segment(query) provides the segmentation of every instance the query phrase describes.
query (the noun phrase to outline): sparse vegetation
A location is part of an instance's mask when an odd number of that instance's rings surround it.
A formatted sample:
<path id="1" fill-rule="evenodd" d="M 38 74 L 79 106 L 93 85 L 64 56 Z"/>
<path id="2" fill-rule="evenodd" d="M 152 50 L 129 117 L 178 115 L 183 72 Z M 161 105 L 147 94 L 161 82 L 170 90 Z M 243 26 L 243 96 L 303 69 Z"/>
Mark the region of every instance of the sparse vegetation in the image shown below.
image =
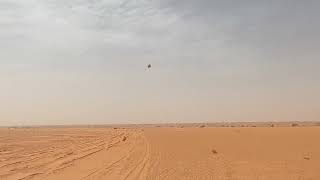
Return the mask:
<path id="1" fill-rule="evenodd" d="M 300 125 L 296 123 L 292 123 L 291 126 L 294 127 L 298 127 Z"/>
<path id="2" fill-rule="evenodd" d="M 210 151 L 214 154 L 218 154 L 218 152 L 214 149 L 213 149 Z"/>
<path id="3" fill-rule="evenodd" d="M 200 128 L 202 128 L 206 127 L 206 125 L 201 125 Z"/>
<path id="4" fill-rule="evenodd" d="M 125 135 L 122 140 L 122 141 L 126 141 L 127 139 L 127 137 Z"/>

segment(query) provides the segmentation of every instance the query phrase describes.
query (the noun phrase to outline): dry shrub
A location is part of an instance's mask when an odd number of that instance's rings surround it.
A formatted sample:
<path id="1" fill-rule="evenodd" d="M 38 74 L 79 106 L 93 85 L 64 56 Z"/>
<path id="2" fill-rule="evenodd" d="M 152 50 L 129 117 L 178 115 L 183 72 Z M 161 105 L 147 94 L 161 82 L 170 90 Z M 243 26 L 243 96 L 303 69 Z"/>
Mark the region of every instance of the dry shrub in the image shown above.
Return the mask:
<path id="1" fill-rule="evenodd" d="M 300 125 L 296 123 L 292 123 L 291 126 L 294 127 L 298 127 Z"/>
<path id="2" fill-rule="evenodd" d="M 214 149 L 213 148 L 211 152 L 214 154 L 218 154 L 218 152 Z"/>
<path id="3" fill-rule="evenodd" d="M 206 127 L 206 125 L 201 125 L 200 128 L 202 128 Z"/>
<path id="4" fill-rule="evenodd" d="M 122 140 L 122 141 L 126 141 L 127 137 L 125 135 Z"/>
<path id="5" fill-rule="evenodd" d="M 304 157 L 305 160 L 310 160 L 310 157 Z"/>

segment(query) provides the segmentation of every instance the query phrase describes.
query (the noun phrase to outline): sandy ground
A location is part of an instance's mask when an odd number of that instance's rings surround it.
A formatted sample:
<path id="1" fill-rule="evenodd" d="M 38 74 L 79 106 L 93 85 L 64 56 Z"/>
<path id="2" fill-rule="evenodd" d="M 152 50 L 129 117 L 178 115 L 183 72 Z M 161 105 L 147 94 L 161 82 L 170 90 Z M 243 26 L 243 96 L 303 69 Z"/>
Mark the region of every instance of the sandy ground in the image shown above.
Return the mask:
<path id="1" fill-rule="evenodd" d="M 206 180 L 204 179 L 234 180 L 320 180 L 320 127 L 278 127 L 274 128 L 268 127 L 219 128 L 209 127 L 204 128 L 192 127 L 179 128 L 175 127 L 167 128 L 163 127 L 149 128 L 129 128 L 125 129 L 119 128 L 55 128 L 0 128 L 0 179 L 46 179 L 50 180 L 95 179 L 129 180 L 134 179 L 142 179 L 153 180 L 168 179 L 172 180 L 185 179 Z"/>

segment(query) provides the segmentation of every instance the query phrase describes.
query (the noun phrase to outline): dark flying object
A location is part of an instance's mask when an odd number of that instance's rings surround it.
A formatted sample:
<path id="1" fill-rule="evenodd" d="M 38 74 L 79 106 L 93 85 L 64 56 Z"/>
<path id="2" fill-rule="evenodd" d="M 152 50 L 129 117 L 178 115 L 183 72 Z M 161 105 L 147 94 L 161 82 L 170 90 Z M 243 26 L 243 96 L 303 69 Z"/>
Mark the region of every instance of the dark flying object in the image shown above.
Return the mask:
<path id="1" fill-rule="evenodd" d="M 152 67 L 151 64 L 148 64 L 147 68 L 150 69 Z"/>

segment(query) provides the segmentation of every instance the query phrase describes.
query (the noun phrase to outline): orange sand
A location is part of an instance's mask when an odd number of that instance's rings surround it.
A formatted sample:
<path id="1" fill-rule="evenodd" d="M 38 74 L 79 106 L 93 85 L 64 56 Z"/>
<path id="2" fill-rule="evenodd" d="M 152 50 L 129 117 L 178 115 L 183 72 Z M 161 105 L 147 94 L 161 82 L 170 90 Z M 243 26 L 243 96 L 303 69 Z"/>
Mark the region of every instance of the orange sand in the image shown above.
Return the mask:
<path id="1" fill-rule="evenodd" d="M 171 179 L 169 180 L 188 179 L 203 180 L 208 179 L 231 180 L 320 180 L 320 127 L 292 127 L 218 128 L 210 127 L 202 128 L 194 127 L 182 128 L 170 127 L 172 128 L 161 127 L 155 128 L 147 127 L 121 129 L 105 128 L 68 128 L 18 128 L 14 129 L 0 128 L 0 179 L 46 179 L 51 180 L 96 179 L 127 180 L 136 179 L 141 180 L 145 179 L 150 180 Z"/>

